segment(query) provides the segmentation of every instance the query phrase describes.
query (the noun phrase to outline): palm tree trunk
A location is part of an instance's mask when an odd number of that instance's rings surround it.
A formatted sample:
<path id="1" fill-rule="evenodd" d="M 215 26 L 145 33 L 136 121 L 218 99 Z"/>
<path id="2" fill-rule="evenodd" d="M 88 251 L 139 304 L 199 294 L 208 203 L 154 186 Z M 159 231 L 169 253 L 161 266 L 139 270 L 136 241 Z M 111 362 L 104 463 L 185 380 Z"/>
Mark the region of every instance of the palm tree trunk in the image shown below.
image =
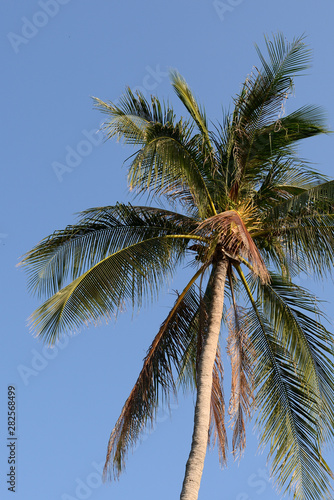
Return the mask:
<path id="1" fill-rule="evenodd" d="M 208 437 L 210 421 L 210 411 L 213 370 L 219 338 L 223 310 L 224 296 L 224 289 L 228 264 L 227 260 L 223 259 L 216 262 L 216 267 L 213 273 L 212 288 L 212 300 L 210 305 L 208 323 L 208 329 L 203 346 L 199 364 L 197 383 L 197 395 L 194 420 L 194 427 L 190 454 L 186 466 L 185 476 L 181 493 L 180 500 L 197 500 L 208 442 Z"/>

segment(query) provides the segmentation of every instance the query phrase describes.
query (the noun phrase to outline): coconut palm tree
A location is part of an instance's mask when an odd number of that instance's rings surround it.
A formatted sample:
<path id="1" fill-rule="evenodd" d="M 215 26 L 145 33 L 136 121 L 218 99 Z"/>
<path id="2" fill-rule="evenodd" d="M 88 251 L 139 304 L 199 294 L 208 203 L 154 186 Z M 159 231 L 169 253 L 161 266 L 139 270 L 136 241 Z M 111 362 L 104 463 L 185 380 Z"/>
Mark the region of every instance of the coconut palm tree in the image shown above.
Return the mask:
<path id="1" fill-rule="evenodd" d="M 245 423 L 256 412 L 262 446 L 268 445 L 273 475 L 279 488 L 292 491 L 297 499 L 329 499 L 331 472 L 322 455 L 322 447 L 334 437 L 334 396 L 332 352 L 332 336 L 321 322 L 323 315 L 312 294 L 292 281 L 302 272 L 322 278 L 331 271 L 334 257 L 333 199 L 334 183 L 297 158 L 295 147 L 300 140 L 326 132 L 322 110 L 313 106 L 306 106 L 284 115 L 285 103 L 292 90 L 294 76 L 308 66 L 309 53 L 301 37 L 288 44 L 281 34 L 266 40 L 268 59 L 257 49 L 263 67 L 249 75 L 234 101 L 232 112 L 227 112 L 220 123 L 210 130 L 204 110 L 196 100 L 185 80 L 175 71 L 171 73 L 172 86 L 187 112 L 187 117 L 178 119 L 171 106 L 153 97 L 148 102 L 140 92 L 133 94 L 129 88 L 117 104 L 95 100 L 97 107 L 108 116 L 104 128 L 108 138 L 116 138 L 133 145 L 136 150 L 129 160 L 128 181 L 135 193 L 164 200 L 169 208 L 123 204 L 94 208 L 81 213 L 78 222 L 50 235 L 24 256 L 22 264 L 28 268 L 30 289 L 48 298 L 31 316 L 33 330 L 51 346 L 64 331 L 109 319 L 130 303 L 138 308 L 147 297 L 156 298 L 159 290 L 182 264 L 193 265 L 193 276 L 180 293 L 149 348 L 141 371 L 110 436 L 105 467 L 105 476 L 118 477 L 125 465 L 126 455 L 147 425 L 153 424 L 159 404 L 166 403 L 182 384 L 192 386 L 197 394 L 192 442 L 181 495 L 182 500 L 197 499 L 208 441 L 218 442 L 220 462 L 224 465 L 227 455 L 227 441 L 224 416 L 223 377 L 219 338 L 222 318 L 228 329 L 227 351 L 231 358 L 232 384 L 228 411 L 233 429 L 232 451 L 235 456 L 241 455 L 245 446 Z"/>

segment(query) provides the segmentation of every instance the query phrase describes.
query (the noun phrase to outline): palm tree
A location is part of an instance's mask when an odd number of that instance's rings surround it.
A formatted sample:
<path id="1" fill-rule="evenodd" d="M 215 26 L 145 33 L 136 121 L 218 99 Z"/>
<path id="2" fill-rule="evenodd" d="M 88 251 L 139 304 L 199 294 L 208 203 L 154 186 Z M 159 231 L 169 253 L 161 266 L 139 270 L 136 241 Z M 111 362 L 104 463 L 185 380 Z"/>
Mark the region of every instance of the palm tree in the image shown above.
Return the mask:
<path id="1" fill-rule="evenodd" d="M 94 208 L 81 213 L 78 222 L 50 235 L 24 256 L 22 263 L 28 269 L 30 290 L 49 297 L 31 316 L 32 329 L 48 344 L 52 346 L 63 332 L 113 317 L 129 303 L 138 308 L 147 297 L 154 297 L 181 264 L 192 263 L 195 273 L 181 293 L 177 293 L 174 305 L 155 337 L 144 360 L 143 367 L 110 436 L 105 467 L 105 476 L 118 477 L 124 468 L 126 455 L 146 426 L 153 423 L 159 403 L 167 403 L 180 384 L 191 385 L 197 393 L 192 442 L 181 495 L 182 500 L 197 499 L 208 441 L 217 441 L 221 464 L 226 463 L 227 441 L 224 419 L 223 374 L 219 343 L 222 318 L 229 331 L 227 351 L 231 358 L 232 384 L 228 411 L 233 429 L 232 450 L 235 456 L 241 455 L 245 446 L 245 423 L 256 411 L 262 446 L 268 445 L 272 468 L 278 487 L 293 492 L 296 499 L 314 499 L 329 498 L 331 472 L 322 455 L 322 447 L 334 437 L 334 395 L 331 333 L 319 321 L 325 317 L 311 293 L 292 281 L 300 273 L 312 273 L 321 278 L 332 269 L 334 254 L 333 198 L 334 184 L 296 157 L 295 146 L 298 141 L 326 132 L 323 115 L 317 107 L 305 106 L 285 116 L 283 107 L 292 90 L 293 77 L 308 66 L 309 53 L 301 37 L 288 44 L 281 34 L 266 40 L 268 60 L 257 50 L 263 67 L 249 75 L 234 101 L 233 111 L 225 114 L 221 123 L 209 130 L 207 118 L 184 79 L 175 71 L 170 74 L 173 88 L 187 111 L 188 118 L 177 119 L 171 106 L 154 97 L 148 102 L 140 92 L 135 95 L 128 88 L 118 105 L 96 99 L 96 106 L 108 116 L 104 129 L 108 138 L 116 137 L 136 147 L 136 152 L 129 160 L 129 186 L 137 193 L 164 200 L 171 209 L 123 204 Z M 231 305 L 225 310 L 224 299 Z"/>

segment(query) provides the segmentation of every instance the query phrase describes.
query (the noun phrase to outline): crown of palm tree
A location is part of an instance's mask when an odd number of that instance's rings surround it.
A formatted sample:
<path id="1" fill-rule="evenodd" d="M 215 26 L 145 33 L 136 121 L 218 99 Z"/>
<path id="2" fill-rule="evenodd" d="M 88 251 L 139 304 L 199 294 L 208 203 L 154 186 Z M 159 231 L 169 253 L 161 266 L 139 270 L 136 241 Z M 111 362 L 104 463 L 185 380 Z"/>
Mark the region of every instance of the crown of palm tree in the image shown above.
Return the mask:
<path id="1" fill-rule="evenodd" d="M 200 366 L 209 329 L 212 306 L 216 299 L 214 279 L 219 263 L 224 261 L 226 281 L 225 294 L 231 303 L 226 322 L 229 332 L 227 351 L 231 358 L 232 381 L 229 411 L 233 429 L 232 451 L 239 456 L 245 447 L 245 421 L 257 410 L 261 444 L 269 446 L 273 473 L 280 488 L 293 491 L 296 499 L 328 499 L 331 473 L 322 456 L 322 445 L 333 439 L 334 419 L 334 397 L 332 351 L 332 335 L 319 321 L 324 317 L 313 295 L 292 281 L 298 273 L 311 273 L 321 278 L 332 269 L 334 253 L 333 199 L 334 183 L 298 159 L 294 148 L 299 140 L 327 132 L 322 111 L 315 106 L 305 106 L 284 117 L 281 110 L 292 89 L 293 77 L 309 65 L 309 53 L 300 37 L 289 44 L 281 34 L 266 40 L 268 60 L 257 49 L 263 67 L 248 77 L 234 101 L 233 111 L 224 115 L 223 121 L 210 131 L 205 113 L 183 78 L 175 71 L 171 72 L 171 80 L 176 94 L 186 108 L 188 117 L 178 119 L 170 105 L 152 97 L 149 101 L 140 93 L 127 89 L 117 105 L 95 99 L 96 107 L 108 115 L 104 128 L 108 138 L 116 138 L 134 146 L 137 152 L 129 158 L 128 178 L 130 188 L 136 193 L 164 199 L 173 210 L 124 204 L 94 208 L 81 213 L 78 222 L 46 238 L 23 257 L 22 264 L 28 268 L 30 290 L 48 298 L 31 316 L 31 326 L 49 344 L 54 344 L 63 331 L 110 319 L 129 303 L 136 307 L 149 297 L 156 297 L 159 290 L 181 264 L 193 260 L 195 274 L 182 291 L 149 348 L 137 381 L 110 436 L 105 473 L 117 477 L 124 467 L 127 450 L 134 446 L 145 426 L 153 422 L 160 401 L 168 403 L 171 393 L 176 393 L 179 383 L 190 384 L 195 388 L 201 383 Z M 224 420 L 223 371 L 218 344 L 212 374 L 209 440 L 218 441 L 220 461 L 226 462 L 227 439 Z M 245 302 L 236 303 L 243 289 Z"/>

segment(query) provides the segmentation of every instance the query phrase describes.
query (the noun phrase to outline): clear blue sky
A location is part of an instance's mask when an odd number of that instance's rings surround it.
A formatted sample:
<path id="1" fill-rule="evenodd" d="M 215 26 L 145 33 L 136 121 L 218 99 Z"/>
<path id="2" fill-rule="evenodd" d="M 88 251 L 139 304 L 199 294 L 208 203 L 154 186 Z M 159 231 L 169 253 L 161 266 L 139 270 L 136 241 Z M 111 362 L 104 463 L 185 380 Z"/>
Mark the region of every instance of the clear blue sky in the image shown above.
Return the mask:
<path id="1" fill-rule="evenodd" d="M 288 105 L 288 110 L 311 102 L 327 108 L 329 128 L 334 129 L 333 76 L 334 4 L 329 1 L 282 0 L 278 2 L 259 0 L 193 1 L 189 0 L 108 2 L 104 1 L 46 0 L 17 0 L 0 4 L 2 73 L 1 110 L 2 117 L 0 242 L 2 330 L 1 335 L 0 462 L 0 498 L 10 499 L 13 494 L 7 491 L 7 385 L 15 385 L 17 393 L 17 500 L 129 499 L 146 500 L 157 498 L 167 500 L 178 498 L 190 445 L 193 417 L 193 395 L 181 396 L 171 409 L 171 419 L 163 409 L 153 432 L 144 434 L 142 443 L 129 458 L 126 472 L 117 483 L 102 485 L 98 471 L 104 461 L 108 437 L 140 370 L 143 356 L 173 300 L 171 291 L 182 287 L 182 272 L 175 283 L 170 283 L 158 303 L 134 315 L 129 312 L 119 317 L 116 324 L 86 329 L 74 337 L 65 337 L 56 350 L 49 351 L 29 333 L 25 320 L 40 302 L 28 295 L 24 272 L 15 267 L 19 257 L 43 237 L 75 221 L 73 214 L 87 208 L 130 201 L 123 162 L 133 151 L 115 143 L 103 143 L 97 131 L 104 117 L 92 108 L 91 96 L 115 101 L 127 85 L 174 100 L 167 74 L 169 68 L 178 68 L 206 108 L 208 116 L 214 121 L 221 117 L 221 106 L 228 107 L 246 76 L 258 62 L 254 42 L 263 47 L 263 34 L 282 31 L 289 40 L 306 32 L 308 43 L 313 51 L 313 65 L 307 75 L 296 80 L 295 96 Z M 208 452 L 199 499 L 222 500 L 273 500 L 280 497 L 269 482 L 265 454 L 258 454 L 252 423 L 248 430 L 248 448 L 239 465 L 230 458 L 228 468 L 220 471 L 216 449 Z M 332 176 L 332 135 L 310 140 L 301 147 L 300 154 L 315 163 L 322 172 Z M 333 286 L 331 282 L 314 284 L 311 280 L 305 284 L 330 303 L 326 311 L 333 318 Z M 333 454 L 329 453 L 329 462 L 334 465 Z"/>

